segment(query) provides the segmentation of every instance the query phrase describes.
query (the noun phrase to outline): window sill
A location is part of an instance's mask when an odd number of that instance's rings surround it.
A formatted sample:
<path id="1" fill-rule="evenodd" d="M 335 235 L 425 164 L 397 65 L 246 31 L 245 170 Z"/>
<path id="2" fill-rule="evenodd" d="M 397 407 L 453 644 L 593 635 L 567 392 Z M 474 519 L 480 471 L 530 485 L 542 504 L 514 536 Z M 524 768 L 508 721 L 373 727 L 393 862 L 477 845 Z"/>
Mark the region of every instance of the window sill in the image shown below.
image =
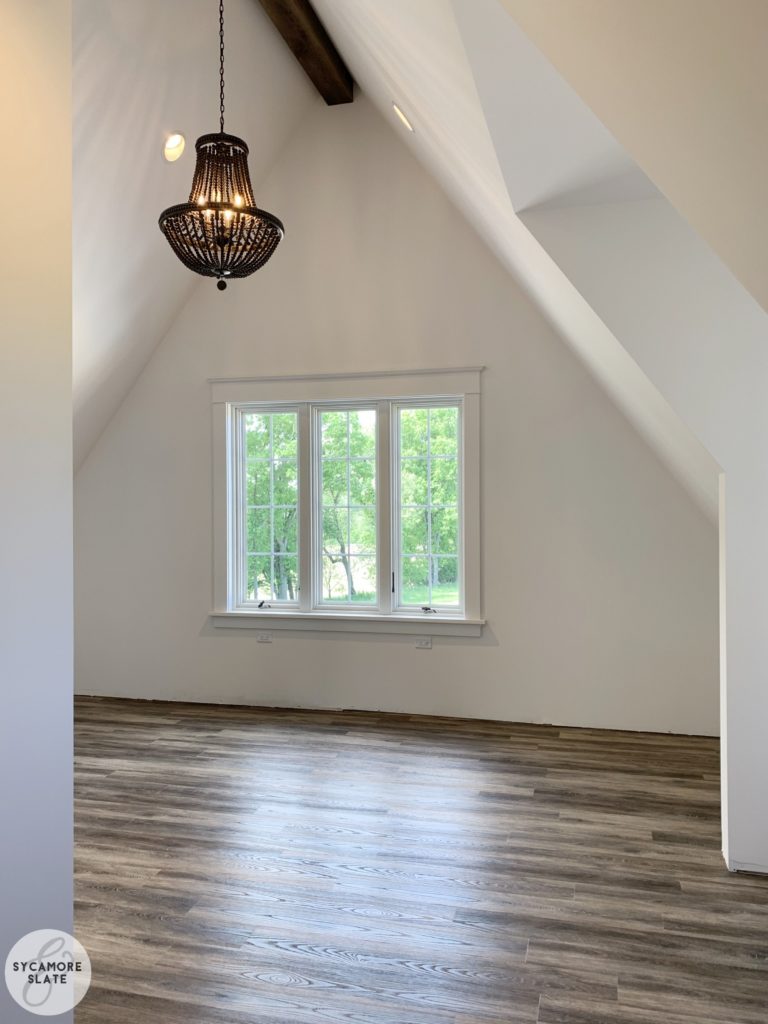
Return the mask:
<path id="1" fill-rule="evenodd" d="M 211 613 L 211 622 L 217 628 L 305 630 L 323 632 L 327 631 L 353 633 L 480 637 L 486 621 L 433 614 L 410 615 L 404 614 L 381 615 L 374 613 L 334 613 L 285 611 L 267 609 L 258 611 L 217 611 Z"/>

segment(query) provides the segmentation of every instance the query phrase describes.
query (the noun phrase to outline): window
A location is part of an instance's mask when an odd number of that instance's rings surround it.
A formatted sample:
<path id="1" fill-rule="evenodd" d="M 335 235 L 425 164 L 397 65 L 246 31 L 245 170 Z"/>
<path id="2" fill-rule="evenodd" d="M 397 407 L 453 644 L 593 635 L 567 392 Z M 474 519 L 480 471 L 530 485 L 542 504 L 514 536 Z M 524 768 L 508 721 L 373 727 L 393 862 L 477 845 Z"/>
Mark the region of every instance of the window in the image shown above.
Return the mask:
<path id="1" fill-rule="evenodd" d="M 439 401 L 415 406 L 407 404 L 398 406 L 396 419 L 398 468 L 397 535 L 399 539 L 396 580 L 397 605 L 404 607 L 416 606 L 455 610 L 462 605 L 460 558 L 461 511 L 459 501 L 460 483 L 461 404 Z"/>
<path id="2" fill-rule="evenodd" d="M 423 372 L 422 374 L 214 381 L 214 620 L 217 625 L 271 626 L 418 632 L 443 633 L 479 635 L 479 370 Z"/>
<path id="3" fill-rule="evenodd" d="M 256 412 L 244 410 L 240 419 L 240 450 L 244 486 L 242 490 L 240 550 L 242 554 L 241 563 L 244 602 L 296 602 L 299 588 L 298 551 L 298 419 L 295 411 Z"/>
<path id="4" fill-rule="evenodd" d="M 319 407 L 315 411 L 320 449 L 317 461 L 320 476 L 319 487 L 320 502 L 316 549 L 318 558 L 317 576 L 319 604 L 377 606 L 377 523 L 376 490 L 377 408 L 329 409 Z"/>

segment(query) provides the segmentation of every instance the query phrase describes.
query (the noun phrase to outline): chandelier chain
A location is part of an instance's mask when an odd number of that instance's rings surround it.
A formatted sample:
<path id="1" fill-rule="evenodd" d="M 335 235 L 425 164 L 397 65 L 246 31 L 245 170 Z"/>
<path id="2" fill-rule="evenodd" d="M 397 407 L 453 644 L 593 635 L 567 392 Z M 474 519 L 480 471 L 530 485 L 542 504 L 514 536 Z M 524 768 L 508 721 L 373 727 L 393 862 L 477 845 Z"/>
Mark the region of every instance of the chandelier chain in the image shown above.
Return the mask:
<path id="1" fill-rule="evenodd" d="M 219 58 L 220 68 L 220 130 L 223 135 L 224 132 L 224 125 L 225 105 L 224 94 L 225 90 L 224 67 L 224 0 L 219 0 L 219 37 L 220 51 Z"/>

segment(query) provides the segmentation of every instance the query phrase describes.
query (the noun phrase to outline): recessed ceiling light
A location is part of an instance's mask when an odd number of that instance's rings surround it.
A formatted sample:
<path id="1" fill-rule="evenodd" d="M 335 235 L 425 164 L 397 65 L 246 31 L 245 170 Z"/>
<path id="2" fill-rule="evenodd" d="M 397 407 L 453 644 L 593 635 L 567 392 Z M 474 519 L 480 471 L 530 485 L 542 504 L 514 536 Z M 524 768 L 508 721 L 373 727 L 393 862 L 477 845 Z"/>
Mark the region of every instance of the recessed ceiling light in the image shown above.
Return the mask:
<path id="1" fill-rule="evenodd" d="M 180 158 L 184 151 L 185 147 L 185 137 L 180 133 L 172 133 L 167 136 L 163 148 L 163 153 L 164 159 L 168 162 L 174 162 Z"/>
<path id="2" fill-rule="evenodd" d="M 411 132 L 414 132 L 415 130 L 408 118 L 402 110 L 397 104 L 393 102 L 393 108 L 396 114 L 405 127 Z"/>

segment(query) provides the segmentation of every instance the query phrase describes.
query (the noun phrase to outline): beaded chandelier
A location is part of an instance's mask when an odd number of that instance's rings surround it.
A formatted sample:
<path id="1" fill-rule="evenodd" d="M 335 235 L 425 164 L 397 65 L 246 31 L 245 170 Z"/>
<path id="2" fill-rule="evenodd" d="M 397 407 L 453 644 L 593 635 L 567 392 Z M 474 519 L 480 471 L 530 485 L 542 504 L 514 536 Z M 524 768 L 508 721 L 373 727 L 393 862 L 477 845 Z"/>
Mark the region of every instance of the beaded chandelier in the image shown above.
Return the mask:
<path id="1" fill-rule="evenodd" d="M 227 279 L 250 276 L 270 259 L 285 232 L 279 219 L 256 206 L 247 161 L 249 150 L 244 140 L 224 132 L 224 21 L 223 0 L 219 0 L 220 132 L 201 136 L 196 143 L 197 161 L 188 202 L 168 208 L 160 216 L 159 225 L 176 255 L 189 269 L 201 275 L 218 279 L 217 287 L 223 291 L 227 286 Z"/>

